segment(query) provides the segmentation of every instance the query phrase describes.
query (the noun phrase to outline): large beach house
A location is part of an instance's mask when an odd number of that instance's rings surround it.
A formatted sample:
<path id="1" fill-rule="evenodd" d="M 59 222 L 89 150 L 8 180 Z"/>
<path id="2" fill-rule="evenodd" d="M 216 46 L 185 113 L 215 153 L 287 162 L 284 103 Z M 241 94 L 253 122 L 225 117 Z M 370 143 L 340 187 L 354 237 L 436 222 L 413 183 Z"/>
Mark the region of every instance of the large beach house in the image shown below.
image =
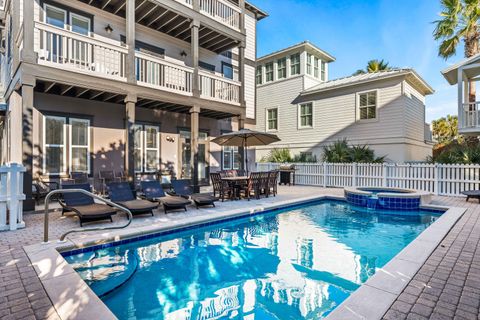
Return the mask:
<path id="1" fill-rule="evenodd" d="M 289 148 L 293 154 L 304 153 L 306 157 L 315 156 L 320 160 L 324 146 L 345 138 L 352 144 L 369 145 L 375 152 L 377 156 L 386 156 L 387 161 L 396 162 L 422 161 L 431 154 L 433 145 L 429 126 L 425 122 L 425 96 L 434 93 L 433 89 L 412 69 L 395 69 L 383 72 L 357 75 L 329 81 L 329 64 L 336 60 L 333 56 L 307 41 L 261 57 L 257 61 L 256 77 L 257 91 L 257 129 L 277 134 L 281 138 L 280 142 L 264 147 L 257 147 L 257 161 L 275 148 Z"/>
<path id="2" fill-rule="evenodd" d="M 28 169 L 24 183 L 27 199 L 24 203 L 25 209 L 31 208 L 31 181 L 36 175 L 56 180 L 73 172 L 86 172 L 93 177 L 103 170 L 126 172 L 127 176 L 164 170 L 179 178 L 192 178 L 197 183 L 208 182 L 208 173 L 211 168 L 231 169 L 239 162 L 238 150 L 209 144 L 209 139 L 223 133 L 255 125 L 255 85 L 256 23 L 267 14 L 243 0 L 43 0 L 5 0 L 2 5 L 1 18 L 5 26 L 2 32 L 1 78 L 3 102 L 1 128 L 2 145 L 1 160 L 21 163 Z"/>

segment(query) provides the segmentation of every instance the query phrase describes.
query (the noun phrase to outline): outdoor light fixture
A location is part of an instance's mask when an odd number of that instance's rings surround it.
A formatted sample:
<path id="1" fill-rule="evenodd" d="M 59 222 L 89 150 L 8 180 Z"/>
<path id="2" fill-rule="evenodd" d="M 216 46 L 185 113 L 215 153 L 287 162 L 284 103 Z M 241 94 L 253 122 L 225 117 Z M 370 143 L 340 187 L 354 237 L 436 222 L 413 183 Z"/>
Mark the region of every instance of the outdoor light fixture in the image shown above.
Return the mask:
<path id="1" fill-rule="evenodd" d="M 187 55 L 187 53 L 183 50 L 180 54 L 181 56 L 185 58 Z"/>
<path id="2" fill-rule="evenodd" d="M 175 142 L 175 139 L 173 137 L 169 136 L 167 136 L 166 139 L 167 142 L 171 142 L 171 143 Z"/>
<path id="3" fill-rule="evenodd" d="M 113 30 L 113 29 L 110 25 L 109 23 L 105 28 L 105 32 L 106 30 L 107 34 L 111 34 Z"/>

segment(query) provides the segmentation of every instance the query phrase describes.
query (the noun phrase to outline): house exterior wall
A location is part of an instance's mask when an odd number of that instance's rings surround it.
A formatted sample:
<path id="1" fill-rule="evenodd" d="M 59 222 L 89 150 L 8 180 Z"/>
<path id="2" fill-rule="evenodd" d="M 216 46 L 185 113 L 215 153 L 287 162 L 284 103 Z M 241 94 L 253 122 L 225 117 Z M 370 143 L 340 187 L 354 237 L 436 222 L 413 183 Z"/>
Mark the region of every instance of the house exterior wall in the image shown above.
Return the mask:
<path id="1" fill-rule="evenodd" d="M 421 161 L 431 154 L 432 145 L 424 142 L 424 97 L 405 81 L 402 77 L 391 79 L 387 79 L 366 84 L 337 89 L 321 93 L 298 96 L 302 85 L 295 79 L 285 82 L 274 83 L 269 86 L 258 86 L 257 129 L 266 131 L 266 110 L 278 106 L 278 130 L 276 134 L 280 137 L 281 141 L 266 147 L 257 147 L 257 160 L 261 159 L 273 148 L 289 148 L 294 155 L 303 152 L 310 152 L 321 159 L 323 146 L 329 145 L 338 140 L 347 139 L 350 144 L 367 144 L 375 151 L 377 156 L 386 156 L 387 161 L 395 162 L 416 161 Z M 377 91 L 377 118 L 369 120 L 358 120 L 358 104 L 357 97 L 358 93 Z M 298 104 L 309 102 L 313 103 L 313 127 L 304 129 L 298 127 Z M 403 95 L 404 90 L 409 93 Z"/>

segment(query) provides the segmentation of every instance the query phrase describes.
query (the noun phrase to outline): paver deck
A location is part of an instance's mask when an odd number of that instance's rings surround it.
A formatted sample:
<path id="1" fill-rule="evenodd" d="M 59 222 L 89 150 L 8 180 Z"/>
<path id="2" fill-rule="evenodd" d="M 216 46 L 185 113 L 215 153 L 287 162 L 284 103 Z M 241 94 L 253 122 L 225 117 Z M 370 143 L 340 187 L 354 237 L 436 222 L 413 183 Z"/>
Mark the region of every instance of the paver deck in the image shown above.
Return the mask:
<path id="1" fill-rule="evenodd" d="M 433 204 L 462 207 L 468 207 L 468 210 L 438 247 L 385 315 L 386 319 L 480 319 L 480 251 L 477 246 L 480 236 L 480 205 L 475 202 L 466 203 L 463 198 L 435 197 Z M 12 232 L 0 232 L 0 319 L 58 319 L 58 316 L 25 253 L 22 246 L 40 242 L 43 235 L 43 215 L 38 212 L 25 215 L 26 228 Z M 217 208 L 196 210 L 192 207 L 188 212 L 170 213 L 166 215 L 161 212 L 156 212 L 155 217 L 135 217 L 133 224 L 140 226 L 180 219 L 243 207 L 256 206 L 276 201 L 324 194 L 341 196 L 344 190 L 338 189 L 295 186 L 295 187 L 279 187 L 279 195 L 275 198 L 247 201 L 238 201 L 219 203 Z M 50 239 L 58 238 L 63 232 L 78 227 L 78 219 L 71 216 L 61 216 L 60 211 L 51 212 L 50 229 Z M 114 223 L 123 223 L 124 217 L 121 213 L 114 217 Z M 75 235 L 70 238 L 90 237 L 92 233 Z"/>

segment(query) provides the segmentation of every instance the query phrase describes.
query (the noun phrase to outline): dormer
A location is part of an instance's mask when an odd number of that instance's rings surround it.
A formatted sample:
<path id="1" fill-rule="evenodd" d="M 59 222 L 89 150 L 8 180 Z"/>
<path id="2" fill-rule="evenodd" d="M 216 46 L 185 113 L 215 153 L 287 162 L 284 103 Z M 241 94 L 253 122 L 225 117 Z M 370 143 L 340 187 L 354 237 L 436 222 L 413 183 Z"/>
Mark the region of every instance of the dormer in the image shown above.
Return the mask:
<path id="1" fill-rule="evenodd" d="M 296 77 L 306 76 L 316 83 L 328 81 L 328 64 L 336 59 L 325 51 L 307 41 L 303 42 L 295 45 L 272 53 L 264 56 L 257 59 L 256 74 L 256 85 L 259 86 L 277 82 Z"/>

